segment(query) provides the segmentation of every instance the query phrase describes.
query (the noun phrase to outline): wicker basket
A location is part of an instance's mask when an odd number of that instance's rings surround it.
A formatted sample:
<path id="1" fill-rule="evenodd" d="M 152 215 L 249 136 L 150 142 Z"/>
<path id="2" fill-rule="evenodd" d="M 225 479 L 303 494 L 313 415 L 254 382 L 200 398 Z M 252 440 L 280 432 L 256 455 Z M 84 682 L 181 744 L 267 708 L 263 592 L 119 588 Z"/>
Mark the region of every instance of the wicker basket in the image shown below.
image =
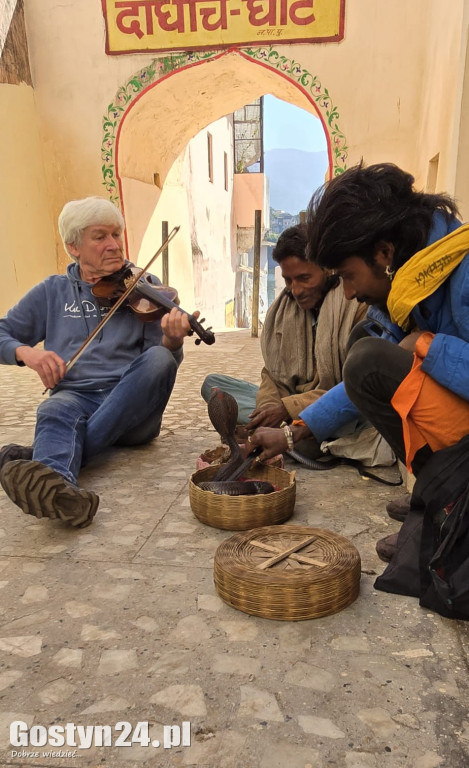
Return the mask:
<path id="1" fill-rule="evenodd" d="M 224 541 L 217 549 L 214 561 L 214 580 L 217 593 L 229 605 L 248 614 L 270 619 L 295 621 L 320 617 L 335 613 L 350 605 L 358 597 L 361 571 L 360 555 L 351 542 L 338 534 L 322 529 L 287 525 L 282 527 L 270 526 L 236 534 Z"/>
<path id="2" fill-rule="evenodd" d="M 258 464 L 246 472 L 246 477 L 270 482 L 276 487 L 280 489 L 269 494 L 232 496 L 216 494 L 199 488 L 198 483 L 210 480 L 219 468 L 219 466 L 211 466 L 198 471 L 192 475 L 189 485 L 190 504 L 194 515 L 202 522 L 213 527 L 228 530 L 247 530 L 251 528 L 282 523 L 290 518 L 294 509 L 296 493 L 295 472 L 290 472 L 264 464 Z"/>

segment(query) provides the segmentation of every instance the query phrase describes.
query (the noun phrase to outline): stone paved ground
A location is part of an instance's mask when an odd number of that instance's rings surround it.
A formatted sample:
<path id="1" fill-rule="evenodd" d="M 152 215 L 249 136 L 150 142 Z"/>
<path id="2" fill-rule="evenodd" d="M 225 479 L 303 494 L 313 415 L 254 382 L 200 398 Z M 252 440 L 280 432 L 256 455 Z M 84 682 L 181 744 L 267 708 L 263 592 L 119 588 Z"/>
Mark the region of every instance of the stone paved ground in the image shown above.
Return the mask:
<path id="1" fill-rule="evenodd" d="M 375 540 L 398 528 L 386 515 L 385 503 L 402 491 L 361 479 L 353 468 L 343 466 L 321 474 L 293 465 L 297 472 L 297 503 L 290 523 L 327 528 L 351 539 L 361 554 L 363 571 L 359 598 L 346 610 L 325 618 L 300 622 L 281 622 L 251 617 L 224 604 L 215 593 L 212 575 L 214 551 L 231 533 L 204 526 L 191 514 L 187 482 L 200 452 L 219 443 L 198 393 L 205 374 L 214 370 L 257 380 L 260 367 L 259 343 L 246 331 L 218 334 L 214 347 L 195 347 L 190 340 L 159 440 L 147 447 L 112 452 L 82 472 L 82 484 L 98 492 L 102 502 L 93 526 L 79 531 L 25 516 L 2 494 L 0 500 L 0 585 L 3 598 L 0 611 L 0 765 L 89 768 L 181 767 L 218 768 L 403 768 L 463 768 L 469 761 L 467 626 L 462 622 L 451 622 L 418 607 L 417 601 L 374 591 L 372 582 L 383 567 L 374 550 Z M 149 746 L 94 746 L 76 751 L 76 757 L 43 756 L 43 751 L 60 751 L 60 746 L 16 747 L 16 751 L 39 752 L 39 757 L 14 756 L 7 729 L 14 719 L 31 725 L 72 724 L 84 726 L 150 721 L 152 739 L 162 740 L 163 726 L 191 722 L 191 745 L 167 748 Z M 1 442 L 30 443 L 41 386 L 31 371 L 4 367 L 0 370 Z"/>

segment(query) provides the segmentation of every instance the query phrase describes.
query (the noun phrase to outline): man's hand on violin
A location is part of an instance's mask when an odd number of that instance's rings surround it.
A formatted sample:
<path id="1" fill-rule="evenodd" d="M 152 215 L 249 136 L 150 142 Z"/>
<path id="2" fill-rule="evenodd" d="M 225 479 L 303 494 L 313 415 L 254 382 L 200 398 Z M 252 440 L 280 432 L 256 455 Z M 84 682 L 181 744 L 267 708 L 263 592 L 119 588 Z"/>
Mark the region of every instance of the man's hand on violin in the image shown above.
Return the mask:
<path id="1" fill-rule="evenodd" d="M 174 307 L 169 313 L 164 314 L 161 320 L 161 325 L 163 334 L 162 345 L 171 350 L 176 350 L 182 345 L 186 336 L 190 333 L 191 329 L 187 313 L 183 312 Z M 196 311 L 192 314 L 197 319 L 200 315 L 200 311 Z"/>
<path id="2" fill-rule="evenodd" d="M 250 421 L 247 425 L 248 429 L 256 429 L 259 427 L 278 427 L 285 420 L 289 418 L 289 414 L 282 402 L 274 404 L 268 405 L 261 408 L 256 408 L 249 416 Z"/>
<path id="3" fill-rule="evenodd" d="M 53 389 L 65 375 L 66 371 L 66 364 L 62 358 L 54 352 L 50 350 L 47 351 L 26 346 L 21 346 L 16 349 L 16 358 L 18 362 L 21 362 L 36 372 L 47 389 Z"/>

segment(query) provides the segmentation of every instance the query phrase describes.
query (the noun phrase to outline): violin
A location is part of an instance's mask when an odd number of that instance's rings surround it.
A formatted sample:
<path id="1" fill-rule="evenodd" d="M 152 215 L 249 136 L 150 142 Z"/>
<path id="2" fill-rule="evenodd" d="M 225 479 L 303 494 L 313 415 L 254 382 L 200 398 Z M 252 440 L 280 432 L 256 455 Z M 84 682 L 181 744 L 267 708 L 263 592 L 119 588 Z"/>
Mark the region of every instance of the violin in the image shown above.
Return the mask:
<path id="1" fill-rule="evenodd" d="M 137 281 L 133 289 L 125 301 L 132 311 L 144 322 L 152 321 L 161 317 L 175 307 L 187 315 L 191 329 L 189 335 L 196 333 L 198 337 L 195 342 L 198 346 L 202 341 L 208 345 L 215 343 L 215 336 L 210 327 L 205 329 L 202 324 L 203 320 L 199 322 L 193 315 L 180 308 L 177 291 L 169 286 L 153 285 L 146 274 L 137 280 L 141 270 L 137 268 L 126 265 L 117 272 L 102 278 L 92 287 L 92 292 L 102 307 L 111 307 L 122 295 L 127 289 L 131 282 Z"/>
<path id="2" fill-rule="evenodd" d="M 104 306 L 108 306 L 109 310 L 66 364 L 66 374 L 73 367 L 91 343 L 101 331 L 104 326 L 121 305 L 125 303 L 133 291 L 136 284 L 141 283 L 149 286 L 148 282 L 143 280 L 143 277 L 153 262 L 179 231 L 180 227 L 176 226 L 171 232 L 142 270 L 136 270 L 136 274 L 132 275 L 131 268 L 126 266 L 113 275 L 101 279 L 100 283 L 114 283 L 112 290 L 108 286 L 105 292 L 113 294 L 112 300 L 109 296 L 100 297 L 104 302 Z M 191 326 L 190 336 L 195 330 L 199 336 L 195 343 L 199 345 L 202 339 L 208 344 L 214 344 L 215 338 L 210 328 L 205 330 L 193 315 L 186 312 Z M 171 299 L 163 299 L 162 292 L 157 303 L 164 312 L 170 311 L 174 307 L 179 308 L 176 302 L 178 293 Z M 127 287 L 122 277 L 122 282 L 115 281 L 115 275 L 125 273 L 127 277 Z M 97 283 L 92 290 L 100 302 L 98 295 L 100 291 Z M 42 394 L 48 392 L 47 387 Z M 157 291 L 157 288 L 153 286 L 153 290 Z M 165 304 L 163 310 L 163 300 Z"/>

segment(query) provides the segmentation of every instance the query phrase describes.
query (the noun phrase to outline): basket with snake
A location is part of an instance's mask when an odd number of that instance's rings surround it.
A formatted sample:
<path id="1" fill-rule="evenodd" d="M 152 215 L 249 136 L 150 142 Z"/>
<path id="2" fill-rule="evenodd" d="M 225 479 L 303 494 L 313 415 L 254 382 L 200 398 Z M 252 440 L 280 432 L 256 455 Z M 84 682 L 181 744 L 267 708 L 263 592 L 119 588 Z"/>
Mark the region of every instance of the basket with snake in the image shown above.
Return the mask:
<path id="1" fill-rule="evenodd" d="M 281 523 L 290 518 L 294 510 L 296 492 L 295 473 L 257 462 L 253 453 L 245 459 L 235 437 L 238 409 L 236 401 L 230 394 L 214 389 L 208 404 L 208 414 L 213 426 L 219 434 L 223 443 L 229 446 L 230 452 L 228 461 L 221 465 L 213 465 L 195 472 L 191 477 L 189 485 L 189 495 L 191 507 L 194 514 L 200 521 L 213 527 L 229 530 L 247 530 L 254 527 Z"/>

